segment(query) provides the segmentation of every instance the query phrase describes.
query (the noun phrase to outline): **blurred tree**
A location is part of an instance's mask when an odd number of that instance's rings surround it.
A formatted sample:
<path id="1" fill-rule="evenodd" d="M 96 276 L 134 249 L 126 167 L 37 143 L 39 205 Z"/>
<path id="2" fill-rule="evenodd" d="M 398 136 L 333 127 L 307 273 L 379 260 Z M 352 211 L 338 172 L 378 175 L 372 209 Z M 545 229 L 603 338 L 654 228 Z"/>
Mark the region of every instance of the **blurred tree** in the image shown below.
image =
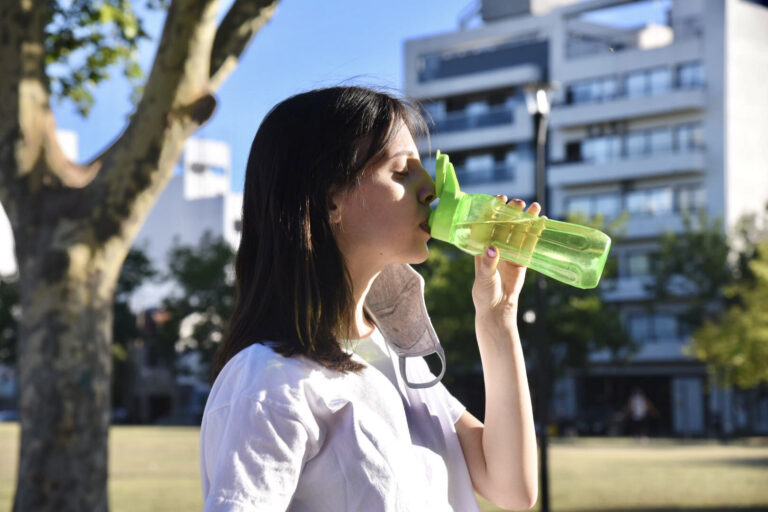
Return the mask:
<path id="1" fill-rule="evenodd" d="M 746 264 L 751 272 L 751 279 L 742 279 L 725 289 L 726 296 L 736 299 L 737 303 L 729 307 L 722 316 L 711 319 L 705 319 L 702 326 L 694 332 L 691 352 L 699 359 L 708 363 L 718 377 L 719 382 L 726 386 L 737 386 L 743 389 L 751 388 L 763 383 L 768 384 L 768 316 L 765 309 L 768 304 L 768 240 L 759 245 L 754 258 Z"/>
<path id="2" fill-rule="evenodd" d="M 14 0 L 0 2 L 0 90 L 0 200 L 9 218 L 16 242 L 21 310 L 18 363 L 20 382 L 21 445 L 14 511 L 107 510 L 107 443 L 109 420 L 113 297 L 120 269 L 134 238 L 160 192 L 170 178 L 185 140 L 212 116 L 215 106 L 214 94 L 234 68 L 241 53 L 274 11 L 278 0 L 234 0 L 219 25 L 216 21 L 219 2 L 212 0 L 167 1 L 147 0 L 144 5 L 168 9 L 156 56 L 146 81 L 136 87 L 136 107 L 124 130 L 98 155 L 82 165 L 68 160 L 58 143 L 50 96 L 70 98 L 84 114 L 91 104 L 90 90 L 108 77 L 112 65 L 121 65 L 129 79 L 140 84 L 140 70 L 136 63 L 136 47 L 147 35 L 129 0 Z"/>
<path id="3" fill-rule="evenodd" d="M 692 343 L 683 350 L 707 364 L 717 386 L 733 386 L 752 387 L 765 378 L 765 367 L 767 346 L 763 330 L 765 325 L 759 308 L 765 284 L 762 280 L 761 243 L 768 239 L 768 208 L 762 220 L 756 215 L 746 215 L 739 220 L 730 234 L 725 231 L 722 219 L 709 217 L 704 210 L 694 216 L 684 216 L 684 229 L 682 233 L 667 233 L 662 237 L 659 256 L 654 267 L 654 278 L 648 289 L 652 292 L 651 308 L 668 301 L 682 303 L 685 307 L 680 319 L 684 324 L 684 331 L 692 333 Z"/>
<path id="4" fill-rule="evenodd" d="M 169 277 L 176 285 L 174 293 L 163 301 L 163 308 L 168 314 L 169 320 L 162 325 L 158 334 L 159 347 L 163 352 L 162 356 L 174 361 L 185 354 L 196 353 L 201 372 L 194 375 L 204 382 L 208 382 L 210 365 L 218 345 L 222 338 L 234 306 L 235 289 L 234 268 L 234 251 L 223 238 L 217 238 L 206 232 L 201 238 L 197 246 L 174 245 L 168 254 Z M 187 373 L 194 370 L 176 365 L 175 370 L 179 373 Z"/>
<path id="5" fill-rule="evenodd" d="M 131 248 L 123 264 L 117 283 L 113 308 L 112 347 L 112 358 L 113 364 L 112 387 L 113 407 L 127 408 L 129 405 L 130 379 L 133 374 L 132 370 L 135 363 L 130 356 L 131 343 L 141 336 L 136 314 L 130 309 L 129 300 L 133 292 L 146 281 L 156 276 L 157 272 L 144 251 L 136 248 Z"/>
<path id="6" fill-rule="evenodd" d="M 425 297 L 430 316 L 446 352 L 447 366 L 445 383 L 463 399 L 474 413 L 482 417 L 483 388 L 479 353 L 475 342 L 474 323 L 475 314 L 471 291 L 474 280 L 474 259 L 454 247 L 443 244 L 431 244 L 428 260 L 416 268 L 426 280 Z M 549 366 L 544 373 L 544 381 L 537 380 L 538 386 L 531 386 L 532 394 L 543 393 L 544 403 L 541 407 L 548 412 L 553 382 L 569 369 L 582 369 L 587 365 L 589 354 L 598 350 L 609 350 L 616 360 L 626 360 L 635 352 L 636 346 L 621 326 L 617 306 L 602 301 L 600 288 L 583 290 L 546 278 L 546 322 L 550 348 Z M 530 269 L 527 273 L 520 299 L 518 324 L 526 357 L 530 364 L 536 364 L 534 354 L 539 335 L 536 322 L 541 319 L 536 302 L 536 272 Z M 568 220 L 602 229 L 611 234 L 615 244 L 625 219 L 621 218 L 604 227 L 602 219 L 574 218 Z M 610 258 L 605 270 L 603 287 L 610 286 L 610 278 L 616 275 L 616 262 Z M 543 411 L 536 411 L 537 422 L 544 416 Z"/>
<path id="7" fill-rule="evenodd" d="M 686 310 L 679 318 L 685 325 L 685 331 L 690 332 L 702 324 L 706 317 L 722 307 L 724 296 L 723 291 L 725 287 L 733 282 L 736 276 L 736 270 L 729 257 L 731 250 L 722 219 L 709 217 L 705 210 L 701 210 L 696 217 L 683 215 L 684 229 L 682 233 L 666 233 L 661 237 L 659 255 L 652 267 L 653 279 L 648 288 L 654 298 L 649 303 L 651 307 L 667 302 L 684 301 Z"/>

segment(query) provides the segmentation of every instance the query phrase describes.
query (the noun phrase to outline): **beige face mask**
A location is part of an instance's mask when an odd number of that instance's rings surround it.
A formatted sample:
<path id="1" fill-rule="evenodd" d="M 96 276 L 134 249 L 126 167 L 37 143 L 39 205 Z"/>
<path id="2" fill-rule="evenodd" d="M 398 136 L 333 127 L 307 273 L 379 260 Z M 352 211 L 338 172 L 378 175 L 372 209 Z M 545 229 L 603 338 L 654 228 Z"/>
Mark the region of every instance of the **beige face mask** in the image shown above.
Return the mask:
<path id="1" fill-rule="evenodd" d="M 400 374 L 406 385 L 412 388 L 426 388 L 436 385 L 444 375 L 446 366 L 444 351 L 431 324 L 424 302 L 424 279 L 407 264 L 387 266 L 374 281 L 366 298 L 366 308 L 374 317 L 381 332 L 391 348 L 398 356 Z M 434 380 L 427 382 L 410 382 L 406 371 L 407 357 L 423 357 L 437 353 L 441 363 L 441 371 Z"/>

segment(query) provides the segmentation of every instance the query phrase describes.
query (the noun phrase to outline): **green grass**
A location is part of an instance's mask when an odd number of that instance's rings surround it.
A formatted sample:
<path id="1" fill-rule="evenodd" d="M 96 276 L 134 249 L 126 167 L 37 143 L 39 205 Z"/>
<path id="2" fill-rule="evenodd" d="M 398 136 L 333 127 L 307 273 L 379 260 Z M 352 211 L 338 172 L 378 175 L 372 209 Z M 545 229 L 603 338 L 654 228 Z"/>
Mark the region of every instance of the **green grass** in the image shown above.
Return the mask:
<path id="1" fill-rule="evenodd" d="M 645 446 L 630 439 L 579 439 L 572 441 L 555 441 L 550 448 L 551 487 L 550 491 L 552 510 L 559 512 L 627 511 L 684 512 L 768 511 L 768 440 L 758 439 L 734 442 L 726 445 L 715 442 L 684 442 L 673 440 L 653 440 Z M 200 510 L 202 505 L 200 486 L 198 452 L 199 429 L 180 427 L 113 427 L 110 437 L 110 499 L 112 512 L 155 512 Z M 0 511 L 10 510 L 15 479 L 15 470 L 18 453 L 18 424 L 5 422 L 0 429 Z M 485 512 L 501 510 L 481 500 Z"/>

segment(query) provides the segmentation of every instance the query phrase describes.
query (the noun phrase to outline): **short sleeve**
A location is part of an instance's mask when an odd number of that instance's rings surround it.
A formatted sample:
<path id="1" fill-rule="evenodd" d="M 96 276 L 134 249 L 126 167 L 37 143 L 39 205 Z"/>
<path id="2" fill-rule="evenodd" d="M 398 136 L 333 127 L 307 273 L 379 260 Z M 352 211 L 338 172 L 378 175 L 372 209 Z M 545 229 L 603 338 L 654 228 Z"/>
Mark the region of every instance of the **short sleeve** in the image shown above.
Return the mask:
<path id="1" fill-rule="evenodd" d="M 246 397 L 242 397 L 234 403 L 210 412 L 204 420 L 201 432 L 203 477 L 204 512 L 267 511 L 285 511 L 288 507 L 297 485 L 302 466 L 309 451 L 309 437 L 308 430 L 295 414 L 282 405 Z"/>

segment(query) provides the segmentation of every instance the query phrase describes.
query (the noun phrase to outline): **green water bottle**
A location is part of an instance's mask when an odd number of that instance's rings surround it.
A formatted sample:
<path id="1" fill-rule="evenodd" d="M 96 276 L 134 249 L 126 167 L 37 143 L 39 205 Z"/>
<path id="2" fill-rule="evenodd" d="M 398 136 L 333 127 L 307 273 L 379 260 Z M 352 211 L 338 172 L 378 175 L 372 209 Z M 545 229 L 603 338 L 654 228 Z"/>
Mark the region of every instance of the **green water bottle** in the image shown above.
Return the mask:
<path id="1" fill-rule="evenodd" d="M 495 197 L 484 194 L 468 194 L 461 192 L 454 168 L 447 155 L 438 151 L 436 157 L 436 193 L 439 199 L 438 207 L 430 214 L 429 223 L 432 237 L 452 244 L 469 254 L 478 255 L 492 245 L 499 250 L 501 258 L 526 266 L 564 283 L 584 289 L 596 287 L 602 274 L 612 242 L 608 235 L 596 229 L 571 223 L 542 218 L 514 208 Z"/>

